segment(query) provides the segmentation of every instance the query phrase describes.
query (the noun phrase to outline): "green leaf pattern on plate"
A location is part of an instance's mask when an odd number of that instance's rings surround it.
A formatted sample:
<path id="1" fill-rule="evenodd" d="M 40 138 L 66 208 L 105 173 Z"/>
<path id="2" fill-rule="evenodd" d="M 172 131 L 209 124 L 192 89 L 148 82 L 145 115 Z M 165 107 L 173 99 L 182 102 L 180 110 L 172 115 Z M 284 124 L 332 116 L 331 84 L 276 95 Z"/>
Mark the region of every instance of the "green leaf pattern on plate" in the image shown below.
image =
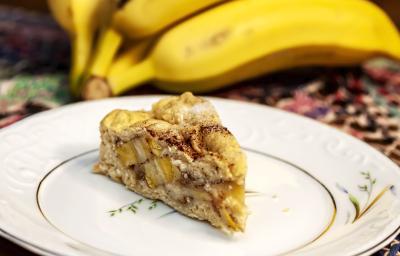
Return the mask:
<path id="1" fill-rule="evenodd" d="M 355 211 L 354 219 L 350 222 L 353 223 L 366 213 L 388 190 L 393 191 L 394 187 L 393 185 L 387 186 L 385 187 L 371 200 L 372 193 L 377 182 L 377 179 L 372 177 L 371 172 L 367 171 L 360 172 L 366 183 L 362 184 L 363 185 L 358 185 L 358 190 L 366 194 L 367 198 L 363 207 L 361 207 L 360 200 L 345 188 L 339 184 L 336 184 L 337 188 L 343 192 L 348 195 L 349 200 L 353 206 Z"/>

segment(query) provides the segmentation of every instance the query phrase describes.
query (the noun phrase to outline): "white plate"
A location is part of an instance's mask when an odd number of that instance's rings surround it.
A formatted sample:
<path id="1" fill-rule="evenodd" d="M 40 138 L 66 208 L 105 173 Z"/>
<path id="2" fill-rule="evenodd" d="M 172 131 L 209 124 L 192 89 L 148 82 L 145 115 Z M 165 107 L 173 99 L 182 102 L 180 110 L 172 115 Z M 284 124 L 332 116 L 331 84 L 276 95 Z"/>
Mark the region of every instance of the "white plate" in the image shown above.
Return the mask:
<path id="1" fill-rule="evenodd" d="M 233 132 L 247 154 L 249 167 L 246 187 L 247 193 L 246 201 L 251 212 L 248 219 L 246 232 L 229 237 L 205 223 L 182 216 L 163 204 L 147 200 L 105 177 L 91 173 L 91 168 L 98 155 L 99 136 L 98 123 L 106 113 L 115 108 L 136 109 L 148 108 L 160 97 L 127 97 L 71 105 L 35 115 L 0 131 L 0 234 L 26 248 L 45 255 L 273 255 L 281 254 L 300 255 L 367 255 L 382 247 L 400 231 L 400 206 L 399 202 L 400 174 L 398 167 L 380 153 L 363 143 L 331 128 L 303 117 L 259 105 L 218 99 L 211 99 L 226 126 Z"/>

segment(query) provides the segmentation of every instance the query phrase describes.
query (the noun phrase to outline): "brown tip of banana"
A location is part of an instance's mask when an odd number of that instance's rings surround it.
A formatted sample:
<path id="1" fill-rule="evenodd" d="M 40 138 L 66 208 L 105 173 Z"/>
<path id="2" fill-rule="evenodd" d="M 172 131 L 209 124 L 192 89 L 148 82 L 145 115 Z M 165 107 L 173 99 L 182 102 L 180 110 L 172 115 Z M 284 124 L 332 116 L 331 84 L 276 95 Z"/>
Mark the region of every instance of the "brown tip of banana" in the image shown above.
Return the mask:
<path id="1" fill-rule="evenodd" d="M 112 96 L 112 92 L 110 87 L 106 80 L 102 78 L 98 77 L 91 77 L 87 82 L 84 87 L 82 91 L 82 98 L 85 100 L 93 100 L 98 99 L 107 98 Z"/>

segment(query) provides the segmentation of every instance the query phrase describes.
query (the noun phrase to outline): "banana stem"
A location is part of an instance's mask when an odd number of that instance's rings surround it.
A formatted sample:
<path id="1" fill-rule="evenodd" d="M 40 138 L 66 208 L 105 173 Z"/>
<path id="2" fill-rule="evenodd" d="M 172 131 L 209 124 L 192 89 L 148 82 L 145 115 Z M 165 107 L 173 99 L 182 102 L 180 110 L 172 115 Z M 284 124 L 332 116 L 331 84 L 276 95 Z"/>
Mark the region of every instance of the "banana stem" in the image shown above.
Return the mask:
<path id="1" fill-rule="evenodd" d="M 122 41 L 122 36 L 114 29 L 111 27 L 104 32 L 100 38 L 95 54 L 93 58 L 91 66 L 89 70 L 89 76 L 95 76 L 104 77 L 106 74 Z"/>
<path id="2" fill-rule="evenodd" d="M 151 80 L 154 78 L 154 70 L 150 59 L 145 59 L 145 60 L 129 68 L 120 74 L 108 77 L 108 81 L 113 95 L 118 95 L 141 84 Z"/>

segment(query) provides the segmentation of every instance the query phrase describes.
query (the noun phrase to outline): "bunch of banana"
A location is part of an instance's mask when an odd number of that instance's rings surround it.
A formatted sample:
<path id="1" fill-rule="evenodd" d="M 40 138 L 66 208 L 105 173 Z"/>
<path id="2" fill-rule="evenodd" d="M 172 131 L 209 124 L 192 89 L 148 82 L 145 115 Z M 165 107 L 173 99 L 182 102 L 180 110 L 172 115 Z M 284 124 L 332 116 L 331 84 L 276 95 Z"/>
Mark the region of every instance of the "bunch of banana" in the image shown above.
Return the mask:
<path id="1" fill-rule="evenodd" d="M 105 80 L 107 75 L 110 70 L 118 70 L 122 72 L 120 63 L 123 63 L 132 65 L 137 63 L 142 57 L 151 41 L 149 37 L 153 36 L 177 22 L 212 5 L 222 2 L 224 0 L 204 0 L 200 1 L 194 0 L 177 0 L 173 1 L 167 0 L 160 0 L 156 1 L 146 0 L 131 0 L 126 2 L 114 12 L 112 21 L 102 36 L 100 37 L 84 82 L 90 90 L 84 90 L 82 95 L 86 98 L 96 98 L 96 96 L 102 88 L 108 88 L 103 86 Z M 122 43 L 133 38 L 136 42 L 124 52 L 119 57 L 115 58 L 116 53 L 120 50 Z M 131 55 L 131 60 L 127 61 Z M 118 67 L 113 68 L 114 64 Z"/>
<path id="2" fill-rule="evenodd" d="M 110 34 L 108 42 L 120 38 L 118 44 L 126 38 L 142 39 L 117 58 L 106 52 L 115 44 L 105 43 L 102 49 L 95 52 L 100 53 L 98 59 L 106 59 L 102 65 L 104 76 L 100 83 L 86 83 L 84 90 L 85 98 L 98 98 L 118 95 L 145 82 L 151 81 L 164 90 L 174 92 L 190 91 L 197 92 L 205 92 L 263 74 L 294 67 L 318 65 L 334 66 L 358 64 L 374 56 L 385 56 L 395 59 L 400 59 L 400 35 L 391 21 L 383 11 L 367 0 L 259 0 L 220 1 L 212 0 L 197 1 L 193 0 L 170 1 L 131 0 L 120 9 L 114 12 L 112 23 L 107 30 Z M 142 38 L 159 34 L 154 43 L 149 43 Z M 182 21 L 172 26 L 178 20 Z"/>

